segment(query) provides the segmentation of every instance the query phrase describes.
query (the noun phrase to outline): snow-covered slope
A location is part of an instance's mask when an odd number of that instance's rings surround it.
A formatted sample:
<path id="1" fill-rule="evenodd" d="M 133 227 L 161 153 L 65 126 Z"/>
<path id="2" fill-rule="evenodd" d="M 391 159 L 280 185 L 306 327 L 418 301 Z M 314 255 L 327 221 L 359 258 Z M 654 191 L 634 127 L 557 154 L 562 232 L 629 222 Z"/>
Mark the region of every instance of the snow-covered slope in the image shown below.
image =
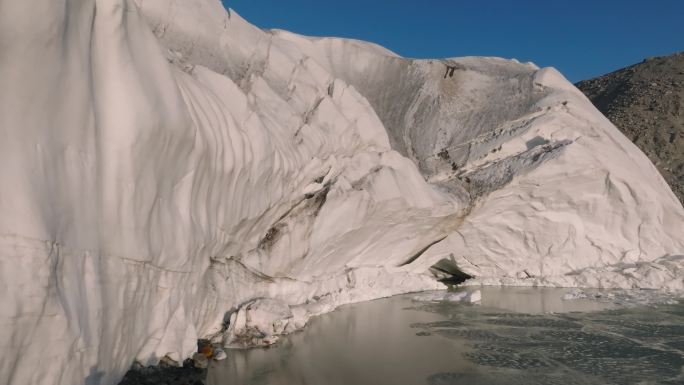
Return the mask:
<path id="1" fill-rule="evenodd" d="M 577 286 L 661 287 L 682 291 L 684 210 L 650 162 L 556 71 L 499 59 L 408 60 L 370 43 L 337 39 L 312 39 L 280 31 L 263 32 L 222 7 L 218 0 L 76 0 L 22 1 L 0 0 L 0 275 L 0 348 L 0 384 L 115 384 L 135 359 L 147 365 L 167 355 L 178 360 L 193 353 L 197 337 L 215 336 L 230 345 L 244 340 L 248 324 L 275 315 L 264 327 L 278 333 L 301 327 L 308 317 L 345 303 L 410 291 L 440 288 L 429 268 L 440 260 L 442 269 L 475 275 L 475 282 Z M 216 334 L 230 315 L 234 321 L 223 335 Z M 250 320 L 250 312 L 268 315 Z"/>

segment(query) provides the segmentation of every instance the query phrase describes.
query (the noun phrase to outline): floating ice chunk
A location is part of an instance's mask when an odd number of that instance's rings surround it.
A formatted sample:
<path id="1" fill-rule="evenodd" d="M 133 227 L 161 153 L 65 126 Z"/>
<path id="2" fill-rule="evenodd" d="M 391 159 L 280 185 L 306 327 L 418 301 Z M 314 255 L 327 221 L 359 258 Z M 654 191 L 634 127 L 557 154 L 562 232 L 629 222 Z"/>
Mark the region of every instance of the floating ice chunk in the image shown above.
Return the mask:
<path id="1" fill-rule="evenodd" d="M 481 289 L 480 291 L 479 289 L 468 293 L 466 300 L 471 303 L 478 303 L 481 301 L 482 297 Z"/>
<path id="2" fill-rule="evenodd" d="M 587 296 L 582 290 L 578 289 L 573 289 L 563 295 L 562 298 L 564 300 L 573 300 L 580 299 L 588 297 Z"/>
<path id="3" fill-rule="evenodd" d="M 214 360 L 219 361 L 223 360 L 227 358 L 227 353 L 222 349 L 218 347 L 214 347 L 214 353 L 213 358 Z"/>
<path id="4" fill-rule="evenodd" d="M 447 291 L 424 291 L 426 292 L 413 293 L 410 297 L 412 300 L 422 302 L 435 301 L 439 301 L 443 299 Z"/>
<path id="5" fill-rule="evenodd" d="M 453 291 L 430 291 L 413 294 L 411 298 L 416 301 L 425 302 L 440 302 L 438 301 L 455 302 L 478 303 L 482 300 L 482 294 L 480 289 L 471 288 L 467 289 L 451 292 Z"/>

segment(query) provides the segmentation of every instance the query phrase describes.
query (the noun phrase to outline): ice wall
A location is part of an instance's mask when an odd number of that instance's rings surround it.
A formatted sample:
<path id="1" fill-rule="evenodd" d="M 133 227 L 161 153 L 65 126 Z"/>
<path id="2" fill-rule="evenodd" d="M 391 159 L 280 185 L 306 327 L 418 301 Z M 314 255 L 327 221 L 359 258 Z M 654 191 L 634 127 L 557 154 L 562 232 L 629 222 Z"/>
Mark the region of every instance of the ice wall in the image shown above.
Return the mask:
<path id="1" fill-rule="evenodd" d="M 443 257 L 484 283 L 610 286 L 641 285 L 681 289 L 681 262 L 684 210 L 649 161 L 556 72 L 499 59 L 407 60 L 372 44 L 338 39 L 312 39 L 283 32 L 258 30 L 214 0 L 0 0 L 0 289 L 0 348 L 0 384 L 116 384 L 135 359 L 150 365 L 166 354 L 179 361 L 194 351 L 196 338 L 217 333 L 227 315 L 252 298 L 271 298 L 291 306 L 298 323 L 343 303 L 440 286 L 427 270 Z"/>

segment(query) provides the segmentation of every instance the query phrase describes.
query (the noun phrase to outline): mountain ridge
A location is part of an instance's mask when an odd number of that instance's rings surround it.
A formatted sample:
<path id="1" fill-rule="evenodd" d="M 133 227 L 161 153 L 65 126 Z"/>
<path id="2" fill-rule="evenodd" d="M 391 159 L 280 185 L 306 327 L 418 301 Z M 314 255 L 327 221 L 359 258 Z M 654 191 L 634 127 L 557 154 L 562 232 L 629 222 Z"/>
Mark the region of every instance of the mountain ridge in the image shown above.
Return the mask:
<path id="1" fill-rule="evenodd" d="M 595 78 L 577 82 L 576 86 L 585 93 L 592 103 L 646 154 L 656 166 L 682 204 L 684 204 L 684 52 L 678 52 L 670 55 L 648 58 L 643 61 Z"/>

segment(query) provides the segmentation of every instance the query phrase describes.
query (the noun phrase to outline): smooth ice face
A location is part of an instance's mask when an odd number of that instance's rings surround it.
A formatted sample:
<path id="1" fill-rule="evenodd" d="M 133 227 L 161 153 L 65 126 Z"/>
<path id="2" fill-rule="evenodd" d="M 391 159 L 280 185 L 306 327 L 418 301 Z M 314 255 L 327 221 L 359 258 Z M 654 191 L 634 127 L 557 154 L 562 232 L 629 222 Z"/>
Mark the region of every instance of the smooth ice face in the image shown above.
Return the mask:
<path id="1" fill-rule="evenodd" d="M 162 0 L 57 0 L 39 6 L 29 1 L 3 1 L 0 16 L 0 134 L 0 300 L 0 345 L 12 353 L 0 362 L 0 383 L 115 384 L 134 360 L 151 365 L 166 355 L 178 361 L 194 352 L 197 337 L 217 336 L 231 314 L 253 300 L 265 297 L 291 309 L 293 327 L 301 328 L 309 317 L 340 305 L 404 292 L 441 288 L 428 269 L 439 261 L 481 283 L 532 285 L 655 287 L 681 291 L 684 210 L 649 161 L 554 70 L 493 58 L 408 60 L 370 43 L 337 39 L 313 39 L 284 32 L 259 30 L 213 0 L 170 2 Z"/>

